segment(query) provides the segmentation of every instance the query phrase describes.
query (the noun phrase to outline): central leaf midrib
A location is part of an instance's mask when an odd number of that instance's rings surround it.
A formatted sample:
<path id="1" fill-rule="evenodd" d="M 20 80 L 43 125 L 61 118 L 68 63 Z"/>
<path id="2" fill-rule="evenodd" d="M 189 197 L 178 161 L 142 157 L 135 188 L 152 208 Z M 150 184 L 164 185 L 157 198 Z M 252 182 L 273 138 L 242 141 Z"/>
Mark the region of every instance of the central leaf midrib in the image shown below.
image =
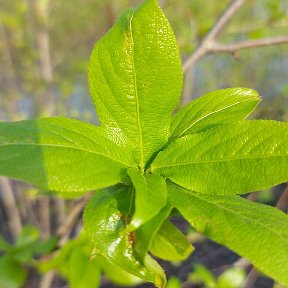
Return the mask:
<path id="1" fill-rule="evenodd" d="M 151 171 L 155 171 L 156 169 L 172 167 L 177 166 L 181 166 L 197 164 L 208 163 L 215 164 L 213 163 L 225 162 L 242 160 L 257 159 L 269 158 L 278 157 L 288 157 L 288 154 L 286 153 L 287 154 L 269 155 L 264 156 L 262 155 L 252 156 L 248 157 L 230 158 L 223 159 L 207 160 L 192 161 L 176 163 L 164 165 L 156 166 L 152 167 Z"/>
<path id="2" fill-rule="evenodd" d="M 134 44 L 133 33 L 132 24 L 133 18 L 135 11 L 132 11 L 132 12 L 129 24 L 129 28 L 130 30 L 132 50 L 131 49 L 132 66 L 134 78 L 135 95 L 136 101 L 136 107 L 137 121 L 138 131 L 138 135 L 140 150 L 140 167 L 142 172 L 144 172 L 144 154 L 143 139 L 141 123 L 140 114 L 140 106 L 138 93 L 137 82 L 137 78 L 134 60 Z"/>

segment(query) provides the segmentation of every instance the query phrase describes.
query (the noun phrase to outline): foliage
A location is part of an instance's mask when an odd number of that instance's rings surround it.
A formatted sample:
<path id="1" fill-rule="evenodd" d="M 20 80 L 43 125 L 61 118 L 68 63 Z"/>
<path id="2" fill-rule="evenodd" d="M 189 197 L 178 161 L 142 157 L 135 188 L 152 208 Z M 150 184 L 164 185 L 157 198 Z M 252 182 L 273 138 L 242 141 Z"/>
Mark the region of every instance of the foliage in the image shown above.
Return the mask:
<path id="1" fill-rule="evenodd" d="M 36 261 L 35 261 L 34 257 L 44 255 L 50 253 L 54 248 L 57 242 L 57 239 L 53 237 L 47 240 L 40 240 L 39 237 L 40 236 L 39 232 L 35 227 L 26 225 L 18 236 L 14 245 L 12 245 L 7 242 L 0 236 L 0 278 L 1 288 L 13 288 L 22 287 L 26 279 L 28 273 L 27 269 L 29 265 L 36 268 L 38 266 Z"/>
<path id="2" fill-rule="evenodd" d="M 238 288 L 243 287 L 244 282 L 245 278 L 245 272 L 243 269 L 234 267 L 229 269 L 222 273 L 221 274 L 218 278 L 219 279 L 215 279 L 214 275 L 205 267 L 201 265 L 195 265 L 194 270 L 189 276 L 189 281 L 192 283 L 197 283 L 201 284 L 201 283 L 205 284 L 205 287 L 210 288 Z"/>
<path id="3" fill-rule="evenodd" d="M 112 29 L 98 42 L 92 53 L 89 66 L 89 81 L 92 99 L 95 105 L 101 126 L 97 127 L 77 120 L 60 117 L 0 124 L 0 174 L 32 183 L 45 189 L 72 195 L 97 190 L 84 211 L 84 226 L 95 251 L 111 264 L 158 287 L 164 287 L 166 283 L 165 273 L 150 254 L 172 261 L 185 259 L 194 248 L 168 219 L 173 208 L 177 209 L 195 229 L 217 242 L 227 246 L 248 259 L 260 270 L 283 284 L 288 285 L 287 263 L 288 259 L 288 216 L 274 208 L 251 202 L 237 195 L 260 189 L 264 189 L 288 180 L 288 148 L 286 140 L 288 136 L 288 124 L 280 122 L 244 120 L 256 107 L 261 99 L 254 90 L 243 88 L 234 88 L 219 90 L 205 95 L 189 104 L 171 118 L 172 112 L 178 104 L 182 86 L 182 76 L 180 56 L 173 32 L 167 20 L 155 0 L 147 0 L 142 5 L 123 14 Z M 75 264 L 61 271 L 71 282 L 74 274 Z M 87 264 L 85 256 L 81 254 L 67 258 L 80 257 Z M 165 247 L 165 253 L 158 247 Z"/>

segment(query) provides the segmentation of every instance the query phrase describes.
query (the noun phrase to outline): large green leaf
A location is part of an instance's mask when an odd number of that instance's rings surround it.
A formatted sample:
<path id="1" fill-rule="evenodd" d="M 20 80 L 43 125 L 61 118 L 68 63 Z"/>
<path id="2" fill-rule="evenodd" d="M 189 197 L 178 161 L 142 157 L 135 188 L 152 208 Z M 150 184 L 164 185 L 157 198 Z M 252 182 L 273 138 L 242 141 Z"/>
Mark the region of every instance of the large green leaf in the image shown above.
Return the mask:
<path id="1" fill-rule="evenodd" d="M 85 230 L 92 243 L 95 245 L 96 252 L 100 254 L 113 264 L 120 267 L 127 272 L 147 281 L 154 283 L 158 287 L 164 287 L 166 282 L 165 275 L 161 267 L 147 254 L 143 262 L 139 257 L 134 249 L 135 241 L 140 241 L 140 239 L 135 239 L 135 235 L 134 232 L 126 232 L 127 218 L 127 214 L 129 210 L 131 193 L 127 187 L 123 186 L 117 187 L 118 186 L 103 190 L 97 192 L 94 197 L 90 200 L 85 208 L 83 217 Z"/>
<path id="2" fill-rule="evenodd" d="M 288 285 L 288 216 L 279 210 L 269 206 L 249 201 L 238 196 L 217 196 L 201 194 L 182 189 L 174 185 L 168 188 L 169 197 L 171 202 L 179 211 L 188 222 L 197 230 L 218 243 L 225 245 L 250 261 L 259 269 L 266 274 L 283 284 Z"/>
<path id="3" fill-rule="evenodd" d="M 91 93 L 101 124 L 109 128 L 127 141 L 131 143 L 135 150 L 135 157 L 143 171 L 147 160 L 166 143 L 169 132 L 172 110 L 177 104 L 181 92 L 182 82 L 182 70 L 179 52 L 172 29 L 158 5 L 156 0 L 147 0 L 137 9 L 127 11 L 114 26 L 97 44 L 92 53 L 89 65 L 89 81 Z"/>
<path id="4" fill-rule="evenodd" d="M 156 256 L 169 261 L 178 261 L 185 260 L 195 248 L 192 245 L 182 233 L 182 232 L 177 229 L 168 219 L 162 225 L 151 243 L 149 250 Z"/>
<path id="5" fill-rule="evenodd" d="M 206 94 L 193 101 L 180 110 L 174 117 L 171 126 L 171 138 L 173 139 L 203 130 L 220 124 L 242 120 L 248 116 L 257 106 L 261 99 L 257 92 L 251 89 L 243 88 L 229 88 L 214 91 Z"/>
<path id="6" fill-rule="evenodd" d="M 0 175 L 2 175 L 26 181 L 45 189 L 63 192 L 72 192 L 87 191 L 112 185 L 122 181 L 126 178 L 126 170 L 128 166 L 132 166 L 132 160 L 125 148 L 117 145 L 106 136 L 104 128 L 98 127 L 76 120 L 61 117 L 57 118 L 48 118 L 35 121 L 30 120 L 11 123 L 0 122 Z"/>
<path id="7" fill-rule="evenodd" d="M 162 177 L 157 175 L 147 174 L 141 175 L 138 169 L 134 168 L 129 168 L 128 173 L 135 188 L 135 211 L 132 219 L 128 227 L 127 227 L 130 231 L 134 230 L 155 216 L 166 203 L 167 197 L 167 193 L 165 179 Z"/>
<path id="8" fill-rule="evenodd" d="M 206 194 L 240 194 L 270 187 L 288 180 L 288 147 L 287 143 L 288 135 L 288 123 L 284 123 L 273 121 L 240 121 L 240 122 L 221 125 L 204 132 L 188 135 L 178 139 L 174 142 L 165 150 L 159 153 L 151 167 L 152 172 L 161 174 L 179 185 L 191 190 Z"/>

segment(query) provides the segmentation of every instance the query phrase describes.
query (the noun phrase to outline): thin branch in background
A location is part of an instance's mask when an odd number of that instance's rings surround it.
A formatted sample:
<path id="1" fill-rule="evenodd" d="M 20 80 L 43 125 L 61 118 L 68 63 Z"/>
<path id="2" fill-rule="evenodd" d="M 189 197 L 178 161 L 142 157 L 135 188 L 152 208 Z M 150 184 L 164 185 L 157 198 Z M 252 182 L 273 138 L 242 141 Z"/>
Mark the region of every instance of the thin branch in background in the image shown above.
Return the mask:
<path id="1" fill-rule="evenodd" d="M 50 218 L 50 200 L 48 196 L 43 196 L 39 198 L 37 206 L 38 210 L 37 208 L 39 217 L 39 222 L 41 227 L 41 231 L 43 236 L 48 239 L 51 235 Z"/>
<path id="2" fill-rule="evenodd" d="M 277 202 L 276 207 L 281 210 L 284 211 L 286 211 L 288 206 L 288 184 L 286 184 L 286 188 L 285 188 Z"/>
<path id="3" fill-rule="evenodd" d="M 91 193 L 85 196 L 79 200 L 79 202 L 75 204 L 69 212 L 66 218 L 66 221 L 58 228 L 57 233 L 60 239 L 59 240 L 59 246 L 62 247 L 69 240 L 69 236 L 73 228 L 84 208 L 86 204 L 92 195 Z M 45 274 L 44 274 L 40 281 L 39 286 L 39 288 L 50 288 L 53 282 L 54 278 L 56 274 L 55 271 L 51 271 Z"/>
<path id="4" fill-rule="evenodd" d="M 249 272 L 246 279 L 245 280 L 244 285 L 243 283 L 242 288 L 251 288 L 255 287 L 254 285 L 257 280 L 257 279 L 259 275 L 259 274 L 253 267 Z"/>
<path id="5" fill-rule="evenodd" d="M 288 44 L 288 36 L 280 36 L 278 37 L 272 37 L 255 40 L 251 40 L 243 41 L 237 43 L 231 44 L 224 44 L 214 43 L 214 45 L 210 47 L 210 52 L 214 53 L 225 52 L 231 53 L 235 53 L 241 50 L 245 49 L 275 45 Z"/>
<path id="6" fill-rule="evenodd" d="M 22 228 L 22 223 L 20 214 L 17 205 L 13 191 L 10 183 L 8 179 L 4 177 L 0 176 L 0 186 L 1 198 L 7 214 L 9 220 L 8 223 L 11 233 L 15 239 L 17 235 L 21 232 Z"/>
<path id="7" fill-rule="evenodd" d="M 85 196 L 79 200 L 79 202 L 75 204 L 66 217 L 66 221 L 57 229 L 57 234 L 60 238 L 59 243 L 60 246 L 62 246 L 66 243 L 69 238 L 70 233 L 79 217 L 87 202 L 90 198 L 91 197 L 91 193 Z"/>
<path id="8" fill-rule="evenodd" d="M 195 51 L 185 62 L 183 66 L 183 72 L 185 73 L 201 58 L 207 54 L 211 47 L 212 46 L 214 45 L 215 39 L 223 29 L 225 26 L 233 16 L 243 4 L 245 0 L 234 0 L 228 7 L 224 12 L 218 19 L 215 24 L 207 35 L 202 42 Z"/>
<path id="9" fill-rule="evenodd" d="M 218 43 L 216 38 L 220 34 L 227 24 L 243 4 L 245 0 L 234 0 L 230 5 L 218 19 L 215 24 L 199 46 L 192 54 L 183 64 L 183 70 L 184 74 L 188 73 L 188 72 L 200 59 L 209 54 L 214 53 L 232 53 L 234 54 L 241 50 L 245 49 L 275 45 L 288 44 L 288 36 L 271 37 L 255 40 L 250 40 L 242 41 L 237 43 L 229 44 L 224 44 Z M 186 93 L 182 95 L 182 105 L 185 105 L 190 102 L 190 98 L 191 96 Z"/>

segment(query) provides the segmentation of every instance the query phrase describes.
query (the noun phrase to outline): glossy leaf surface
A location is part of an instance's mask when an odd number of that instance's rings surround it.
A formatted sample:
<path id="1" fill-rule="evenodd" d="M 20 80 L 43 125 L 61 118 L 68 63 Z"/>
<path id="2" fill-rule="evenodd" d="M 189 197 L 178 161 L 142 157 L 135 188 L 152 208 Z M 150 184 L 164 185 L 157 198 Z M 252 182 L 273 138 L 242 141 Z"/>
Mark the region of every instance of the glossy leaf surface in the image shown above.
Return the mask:
<path id="1" fill-rule="evenodd" d="M 248 116 L 256 107 L 260 101 L 260 97 L 257 92 L 251 89 L 243 88 L 228 88 L 214 91 L 201 96 L 184 107 L 175 115 L 171 124 L 171 138 L 174 139 L 193 133 L 207 129 L 220 124 L 242 120 Z"/>
<path id="2" fill-rule="evenodd" d="M 130 10 L 122 16 L 109 32 L 97 43 L 91 55 L 89 67 L 89 81 L 91 93 L 101 124 L 121 135 L 124 140 L 130 142 L 134 148 L 137 161 L 143 171 L 146 162 L 152 155 L 166 143 L 168 136 L 172 110 L 177 104 L 180 96 L 182 84 L 182 70 L 180 57 L 174 34 L 167 20 L 158 5 L 156 0 L 147 0 L 135 10 Z"/>
<path id="3" fill-rule="evenodd" d="M 185 260 L 190 254 L 194 249 L 194 248 L 184 235 L 167 219 L 162 225 L 158 232 L 155 236 L 150 246 L 150 251 L 156 256 L 163 259 L 170 261 L 178 261 Z"/>
<path id="4" fill-rule="evenodd" d="M 168 188 L 170 201 L 179 211 L 188 222 L 198 231 L 213 240 L 221 244 L 225 245 L 250 261 L 259 269 L 266 274 L 283 284 L 288 285 L 288 216 L 279 210 L 270 206 L 257 203 L 235 196 L 214 196 L 201 194 L 182 189 L 178 186 L 172 185 Z"/>
<path id="5" fill-rule="evenodd" d="M 48 118 L 35 121 L 30 120 L 11 123 L 0 122 L 0 174 L 32 183 L 44 189 L 66 192 L 74 192 L 87 191 L 115 184 L 122 181 L 126 178 L 126 168 L 133 163 L 128 153 L 125 149 L 117 145 L 108 139 L 103 128 L 94 126 L 77 120 L 59 117 L 60 118 Z"/>
<path id="6" fill-rule="evenodd" d="M 120 267 L 127 272 L 147 281 L 154 283 L 155 286 L 160 287 L 164 287 L 166 282 L 165 275 L 161 267 L 147 254 L 143 262 L 141 261 L 134 248 L 135 242 L 134 232 L 126 232 L 125 230 L 127 222 L 126 215 L 127 211 L 129 211 L 129 203 L 130 191 L 125 187 L 121 187 L 119 188 L 113 188 L 100 191 L 91 199 L 85 209 L 84 216 L 84 226 L 89 238 L 96 248 L 96 252 L 100 254 L 113 264 Z"/>
<path id="7" fill-rule="evenodd" d="M 188 135 L 181 138 L 172 143 L 167 149 L 160 153 L 152 164 L 151 170 L 168 178 L 179 185 L 191 190 L 206 194 L 240 194 L 270 187 L 288 180 L 288 147 L 287 143 L 288 135 L 288 124 L 274 121 L 242 121 L 235 123 L 224 124 L 204 132 Z"/>
<path id="8" fill-rule="evenodd" d="M 111 263 L 104 257 L 100 255 L 96 255 L 98 256 L 94 258 L 101 266 L 105 274 L 105 277 L 112 281 L 113 283 L 126 287 L 133 286 L 141 284 L 143 280 L 133 275 L 128 273 L 122 269 L 118 266 L 114 265 Z"/>
<path id="9" fill-rule="evenodd" d="M 166 203 L 167 197 L 167 192 L 165 180 L 164 178 L 157 175 L 145 174 L 141 175 L 138 169 L 134 168 L 130 168 L 128 171 L 128 174 L 135 188 L 135 211 L 131 221 L 128 228 L 130 231 L 134 230 L 155 216 Z"/>

